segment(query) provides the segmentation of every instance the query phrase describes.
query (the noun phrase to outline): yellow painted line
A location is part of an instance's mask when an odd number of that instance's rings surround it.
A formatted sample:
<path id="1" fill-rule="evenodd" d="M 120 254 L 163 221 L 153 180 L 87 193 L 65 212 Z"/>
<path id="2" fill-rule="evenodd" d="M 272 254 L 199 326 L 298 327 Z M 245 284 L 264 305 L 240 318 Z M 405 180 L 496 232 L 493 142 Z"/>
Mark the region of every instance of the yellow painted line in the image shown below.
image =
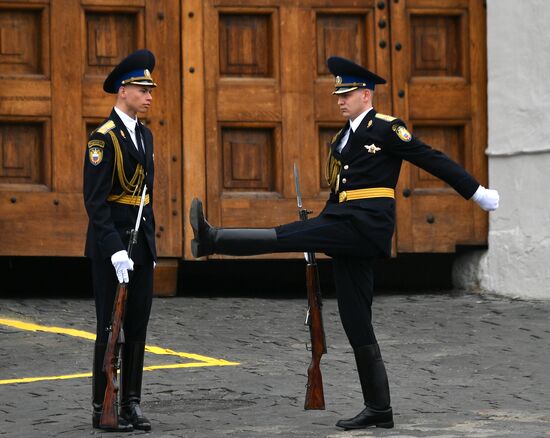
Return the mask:
<path id="1" fill-rule="evenodd" d="M 168 355 L 198 361 L 195 362 L 146 366 L 143 370 L 148 371 L 167 369 L 190 368 L 195 367 L 218 366 L 231 366 L 240 365 L 238 363 L 196 354 L 181 352 L 155 346 L 146 345 L 145 350 L 153 354 L 160 355 Z M 36 331 L 59 334 L 82 338 L 95 341 L 96 336 L 92 333 L 80 330 L 51 326 L 47 326 L 10 319 L 6 319 L 0 318 L 0 325 L 8 326 L 28 331 Z M 19 383 L 26 383 L 50 380 L 61 380 L 78 378 L 91 377 L 91 372 L 57 376 L 48 376 L 21 378 L 0 380 L 0 385 Z"/>
<path id="2" fill-rule="evenodd" d="M 67 375 L 20 378 L 0 380 L 0 385 L 22 383 L 28 383 L 41 381 L 58 380 L 92 377 L 92 372 L 87 372 L 85 373 L 80 373 Z M 149 371 L 169 369 L 194 368 L 196 367 L 219 366 L 227 366 L 240 365 L 236 362 L 220 361 L 221 363 L 212 365 L 212 363 L 202 362 L 187 363 L 171 364 L 147 366 L 142 369 L 145 371 Z"/>
<path id="3" fill-rule="evenodd" d="M 80 330 L 74 329 L 70 329 L 52 326 L 45 326 L 31 323 L 27 323 L 22 321 L 9 319 L 0 319 L 0 324 L 28 331 L 37 331 L 60 334 L 63 334 L 75 337 L 79 337 L 95 341 L 96 336 L 92 333 Z"/>
<path id="4" fill-rule="evenodd" d="M 163 355 L 171 355 L 195 360 L 205 362 L 209 364 L 221 366 L 228 365 L 237 365 L 239 364 L 234 362 L 230 362 L 220 359 L 216 359 L 209 357 L 196 354 L 178 352 L 168 349 L 152 346 L 146 346 L 146 351 L 154 354 Z"/>
<path id="5" fill-rule="evenodd" d="M 41 381 L 56 380 L 61 380 L 78 378 L 91 377 L 93 373 L 88 372 L 86 373 L 81 373 L 69 375 L 55 376 L 30 377 L 26 378 L 19 378 L 0 380 L 0 385 L 20 383 L 28 383 Z"/>

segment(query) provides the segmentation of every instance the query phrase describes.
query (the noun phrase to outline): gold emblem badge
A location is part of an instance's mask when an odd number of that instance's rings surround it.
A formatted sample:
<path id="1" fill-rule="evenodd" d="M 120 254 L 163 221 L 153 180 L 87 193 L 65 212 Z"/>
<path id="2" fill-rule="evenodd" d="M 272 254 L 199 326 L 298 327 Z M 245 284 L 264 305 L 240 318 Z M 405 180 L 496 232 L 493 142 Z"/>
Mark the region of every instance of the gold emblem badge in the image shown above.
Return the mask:
<path id="1" fill-rule="evenodd" d="M 370 144 L 372 145 L 364 145 L 368 153 L 374 154 L 382 149 L 378 147 L 374 144 Z"/>
<path id="2" fill-rule="evenodd" d="M 144 76 L 147 78 L 151 78 L 151 75 L 149 70 L 147 69 L 145 69 L 144 72 Z"/>
<path id="3" fill-rule="evenodd" d="M 126 139 L 126 138 L 125 134 L 123 130 L 120 130 L 120 133 L 123 138 Z"/>
<path id="4" fill-rule="evenodd" d="M 101 148 L 97 147 L 93 147 L 89 149 L 89 159 L 91 164 L 95 166 L 99 165 L 101 163 L 103 156 L 103 151 Z"/>
<path id="5" fill-rule="evenodd" d="M 411 141 L 412 137 L 408 130 L 403 126 L 395 126 L 391 128 L 396 132 L 396 133 L 401 140 L 407 142 Z"/>
<path id="6" fill-rule="evenodd" d="M 367 125 L 367 129 L 368 129 L 372 126 L 373 122 L 374 121 L 370 120 L 369 121 Z"/>
<path id="7" fill-rule="evenodd" d="M 342 84 L 342 77 L 340 76 L 336 76 L 335 79 L 335 85 L 338 86 Z"/>

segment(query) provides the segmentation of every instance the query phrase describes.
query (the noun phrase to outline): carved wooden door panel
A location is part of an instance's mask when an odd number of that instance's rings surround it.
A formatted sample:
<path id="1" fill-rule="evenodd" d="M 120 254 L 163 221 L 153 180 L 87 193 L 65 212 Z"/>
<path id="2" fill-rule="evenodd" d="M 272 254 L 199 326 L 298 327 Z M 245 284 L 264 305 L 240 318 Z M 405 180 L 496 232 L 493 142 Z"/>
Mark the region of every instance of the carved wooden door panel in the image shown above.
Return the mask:
<path id="1" fill-rule="evenodd" d="M 388 8 L 377 8 L 375 1 L 342 0 L 337 2 L 314 0 L 296 2 L 286 1 L 254 1 L 208 0 L 204 7 L 205 127 L 206 195 L 208 216 L 213 224 L 228 227 L 243 226 L 266 227 L 297 220 L 293 174 L 293 162 L 299 164 L 304 205 L 318 214 L 328 197 L 328 188 L 324 179 L 324 167 L 330 139 L 345 122 L 339 112 L 333 92 L 334 80 L 326 66 L 326 59 L 333 54 L 351 58 L 388 77 L 390 73 L 389 28 Z M 387 85 L 377 89 L 377 109 L 388 112 L 391 108 L 391 88 Z"/>
<path id="2" fill-rule="evenodd" d="M 115 99 L 101 91 L 104 77 L 121 59 L 138 48 L 148 47 L 157 55 L 157 65 L 154 76 L 160 87 L 154 93 L 154 105 L 146 120 L 155 134 L 156 191 L 155 196 L 159 254 L 163 256 L 181 257 L 182 248 L 181 195 L 181 139 L 179 5 L 168 0 L 146 1 L 83 0 L 79 1 L 38 0 L 31 2 L 0 2 L 0 152 L 0 255 L 82 255 L 87 220 L 82 201 L 82 166 L 87 136 L 110 112 Z"/>
<path id="3" fill-rule="evenodd" d="M 392 61 L 394 113 L 404 119 L 416 135 L 435 148 L 443 151 L 461 164 L 483 184 L 486 180 L 486 159 L 484 152 L 487 142 L 485 26 L 485 10 L 481 0 L 404 0 L 391 3 Z M 397 252 L 454 252 L 456 244 L 484 244 L 487 237 L 487 216 L 472 202 L 467 202 L 447 185 L 416 167 L 406 164 L 402 170 L 398 188 L 397 233 Z"/>

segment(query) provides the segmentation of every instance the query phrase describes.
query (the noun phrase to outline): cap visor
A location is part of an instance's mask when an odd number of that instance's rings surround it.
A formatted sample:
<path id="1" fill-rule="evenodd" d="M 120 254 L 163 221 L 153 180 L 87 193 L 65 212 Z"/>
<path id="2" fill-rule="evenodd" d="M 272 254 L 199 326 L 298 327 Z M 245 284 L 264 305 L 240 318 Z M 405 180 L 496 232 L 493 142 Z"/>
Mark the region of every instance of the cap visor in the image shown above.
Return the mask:
<path id="1" fill-rule="evenodd" d="M 345 88 L 340 88 L 336 90 L 331 94 L 335 95 L 338 95 L 347 93 L 355 90 L 359 88 L 360 87 L 349 87 Z"/>
<path id="2" fill-rule="evenodd" d="M 127 83 L 123 85 L 138 85 L 152 87 L 157 87 L 157 84 L 151 81 L 140 81 L 139 80 L 135 81 L 127 82 Z"/>

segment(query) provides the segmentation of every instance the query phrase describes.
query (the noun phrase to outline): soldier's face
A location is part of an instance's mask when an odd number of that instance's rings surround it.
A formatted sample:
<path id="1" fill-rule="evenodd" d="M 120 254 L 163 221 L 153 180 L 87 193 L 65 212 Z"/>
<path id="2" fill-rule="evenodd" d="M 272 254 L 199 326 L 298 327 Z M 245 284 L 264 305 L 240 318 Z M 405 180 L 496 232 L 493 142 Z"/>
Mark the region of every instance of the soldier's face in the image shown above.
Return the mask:
<path id="1" fill-rule="evenodd" d="M 344 94 L 338 95 L 338 105 L 343 116 L 352 120 L 354 119 L 371 106 L 371 92 L 367 89 L 357 89 Z"/>
<path id="2" fill-rule="evenodd" d="M 150 87 L 135 85 L 129 85 L 121 87 L 121 94 L 129 110 L 134 113 L 142 113 L 147 112 L 152 102 L 152 88 Z"/>

